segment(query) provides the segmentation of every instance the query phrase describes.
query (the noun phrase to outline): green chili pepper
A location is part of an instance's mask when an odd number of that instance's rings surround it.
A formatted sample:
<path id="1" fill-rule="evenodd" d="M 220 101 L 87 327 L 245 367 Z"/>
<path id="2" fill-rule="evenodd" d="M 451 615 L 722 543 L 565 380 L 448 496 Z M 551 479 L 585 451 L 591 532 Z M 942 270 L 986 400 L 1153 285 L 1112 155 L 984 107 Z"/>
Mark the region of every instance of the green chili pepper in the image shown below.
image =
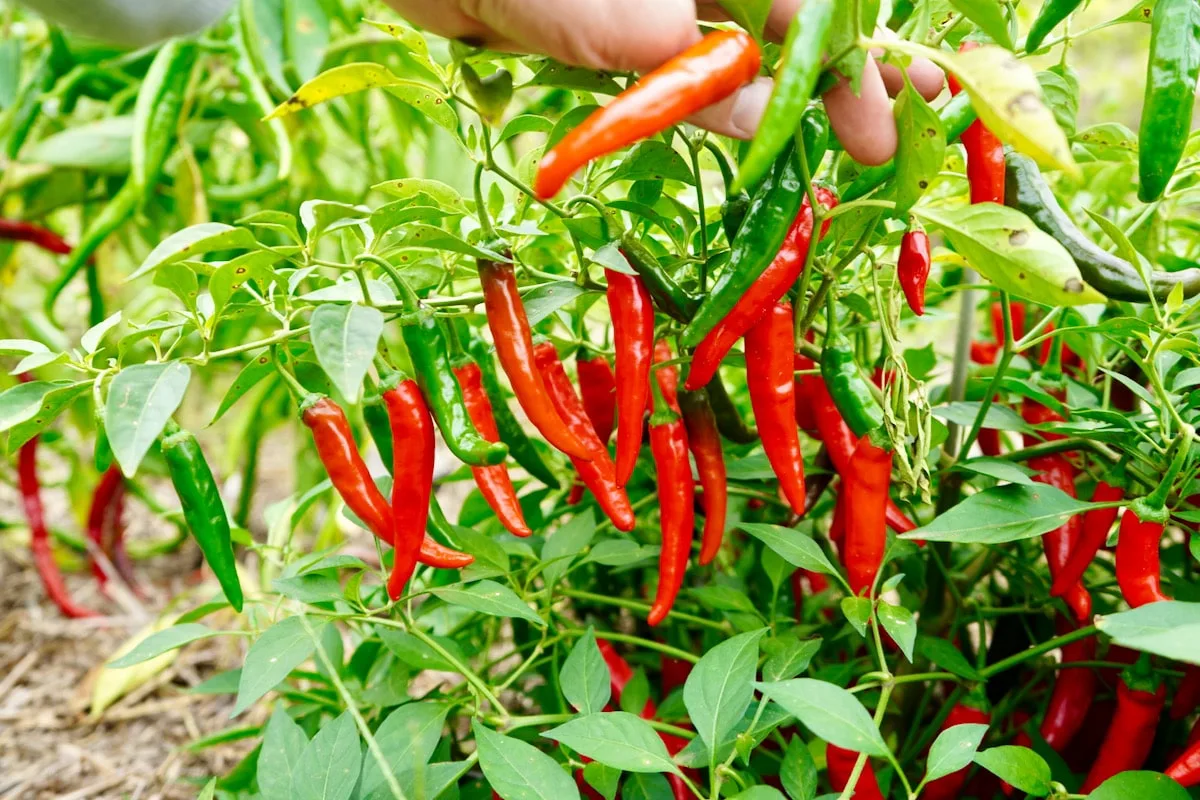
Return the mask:
<path id="1" fill-rule="evenodd" d="M 1197 81 L 1200 76 L 1200 7 L 1195 0 L 1159 0 L 1153 11 L 1149 61 L 1139 138 L 1139 182 L 1138 197 L 1145 203 L 1161 197 L 1179 162 L 1190 133 Z"/>
<path id="2" fill-rule="evenodd" d="M 803 114 L 800 125 L 801 137 L 804 147 L 806 159 L 810 172 L 814 172 L 824 157 L 829 145 L 830 124 L 826 113 L 820 106 L 811 106 Z"/>
<path id="3" fill-rule="evenodd" d="M 793 146 L 789 145 L 777 161 L 776 167 L 755 193 L 742 226 L 731 246 L 729 267 L 721 274 L 681 335 L 681 347 L 694 347 L 723 319 L 773 260 L 799 210 L 805 192 Z"/>
<path id="4" fill-rule="evenodd" d="M 167 155 L 176 139 L 184 100 L 199 50 L 193 41 L 172 38 L 160 48 L 149 68 L 139 91 L 134 111 L 134 131 L 131 154 L 131 179 L 143 193 L 156 182 Z"/>
<path id="5" fill-rule="evenodd" d="M 962 134 L 976 119 L 976 113 L 971 105 L 967 93 L 963 92 L 950 99 L 938 112 L 946 131 L 948 143 L 956 141 Z M 858 176 L 842 194 L 842 203 L 858 199 L 877 189 L 894 176 L 896 168 L 894 159 L 884 164 L 869 168 L 861 172 Z"/>
<path id="6" fill-rule="evenodd" d="M 820 70 L 822 57 L 828 40 L 834 8 L 834 0 L 807 0 L 792 20 L 783 48 L 783 65 L 775 75 L 774 88 L 748 154 L 740 165 L 738 186 L 756 185 L 772 167 L 773 162 L 795 135 L 813 92 Z"/>
<path id="7" fill-rule="evenodd" d="M 507 70 L 502 68 L 485 77 L 481 77 L 471 64 L 464 62 L 461 66 L 461 73 L 464 83 L 482 118 L 491 124 L 496 124 L 502 117 L 513 96 L 513 75 Z"/>
<path id="8" fill-rule="evenodd" d="M 52 90 L 58 76 L 54 63 L 52 48 L 46 48 L 37 63 L 33 67 L 29 78 L 21 87 L 12 105 L 7 111 L 5 122 L 8 134 L 4 150 L 8 160 L 15 161 L 34 124 L 40 116 L 45 95 Z"/>
<path id="9" fill-rule="evenodd" d="M 716 418 L 718 430 L 723 437 L 736 444 L 749 444 L 758 440 L 757 431 L 746 423 L 729 394 L 718 374 L 706 386 L 710 406 Z"/>
<path id="10" fill-rule="evenodd" d="M 1045 0 L 1037 16 L 1031 26 L 1025 42 L 1025 52 L 1031 54 L 1039 48 L 1046 37 L 1056 26 L 1064 20 L 1082 4 L 1082 0 Z"/>
<path id="11" fill-rule="evenodd" d="M 734 241 L 747 213 L 750 203 L 750 196 L 744 192 L 738 192 L 725 200 L 721 207 L 722 225 L 730 244 Z"/>
<path id="12" fill-rule="evenodd" d="M 825 340 L 820 364 L 822 377 L 838 410 L 854 434 L 860 437 L 870 435 L 882 429 L 885 421 L 883 410 L 873 394 L 856 361 L 852 345 L 845 335 L 836 329 L 836 315 L 831 305 L 829 331 Z"/>
<path id="13" fill-rule="evenodd" d="M 645 285 L 658 309 L 680 322 L 687 323 L 692 318 L 700 304 L 699 299 L 681 287 L 647 247 L 630 231 L 623 236 L 620 245 L 620 249 Z"/>
<path id="14" fill-rule="evenodd" d="M 237 57 L 234 61 L 233 68 L 262 117 L 269 115 L 275 105 L 270 94 L 259 77 L 260 73 L 256 66 L 253 48 L 248 40 L 249 33 L 243 17 L 247 12 L 239 2 L 230 14 L 234 34 L 233 41 Z M 273 170 L 265 168 L 258 178 L 251 182 L 251 187 L 260 193 L 251 196 L 260 196 L 266 191 L 259 191 L 261 186 L 268 185 L 272 188 L 286 180 L 290 176 L 293 153 L 285 124 L 278 118 L 273 118 L 266 123 L 274 141 L 277 161 Z"/>
<path id="15" fill-rule="evenodd" d="M 180 500 L 185 519 L 203 554 L 233 608 L 240 612 L 243 606 L 243 595 L 238 575 L 227 513 L 212 473 L 197 440 L 191 433 L 170 421 L 160 443 L 173 485 Z"/>
<path id="16" fill-rule="evenodd" d="M 550 488 L 557 488 L 561 485 L 553 470 L 512 412 L 497 374 L 490 347 L 481 339 L 476 338 L 468 348 L 481 370 L 483 388 L 488 396 L 501 440 L 506 444 L 513 459 L 532 476 Z"/>
<path id="17" fill-rule="evenodd" d="M 378 392 L 373 392 L 364 398 L 362 409 L 363 417 L 369 433 L 376 446 L 382 461 L 390 473 L 392 468 L 394 451 L 389 416 L 381 396 Z"/>
<path id="18" fill-rule="evenodd" d="M 91 258 L 95 252 L 108 236 L 132 217 L 141 201 L 142 193 L 130 177 L 86 228 L 79 242 L 70 255 L 58 279 L 47 292 L 44 308 L 47 315 L 52 317 L 54 304 L 57 298 L 71 281 Z"/>
<path id="19" fill-rule="evenodd" d="M 1040 229 L 1061 243 L 1077 264 L 1081 276 L 1087 284 L 1113 301 L 1148 302 L 1150 293 L 1138 270 L 1127 261 L 1104 250 L 1089 239 L 1064 212 L 1034 161 L 1027 157 L 1011 151 L 1006 154 L 1005 204 L 1025 214 Z M 1182 284 L 1184 295 L 1190 297 L 1200 294 L 1200 268 L 1190 268 L 1174 272 L 1152 271 L 1146 275 L 1154 297 L 1164 300 L 1177 284 Z"/>

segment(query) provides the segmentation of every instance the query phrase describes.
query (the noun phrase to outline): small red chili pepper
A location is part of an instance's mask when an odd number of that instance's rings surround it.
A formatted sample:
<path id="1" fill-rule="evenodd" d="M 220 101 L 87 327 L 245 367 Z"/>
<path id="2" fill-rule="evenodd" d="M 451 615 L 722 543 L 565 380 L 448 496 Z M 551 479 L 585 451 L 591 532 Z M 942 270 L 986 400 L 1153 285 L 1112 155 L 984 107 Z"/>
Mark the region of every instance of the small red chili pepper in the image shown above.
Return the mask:
<path id="1" fill-rule="evenodd" d="M 749 35 L 739 30 L 723 30 L 709 34 L 694 45 L 644 76 L 605 107 L 597 110 L 566 136 L 542 158 L 534 184 L 535 195 L 543 199 L 554 197 L 577 169 L 590 161 L 657 133 L 684 120 L 691 115 L 729 96 L 757 75 L 761 62 L 761 50 Z"/>
<path id="2" fill-rule="evenodd" d="M 799 515 L 805 514 L 805 491 L 803 461 L 798 429 L 795 422 L 794 349 L 793 311 L 789 302 L 777 303 L 747 332 L 745 344 L 748 366 L 746 381 L 756 421 L 767 458 L 793 511 Z"/>
<path id="3" fill-rule="evenodd" d="M 1190 788 L 1200 784 L 1200 741 L 1194 741 L 1187 748 L 1165 771 L 1165 774 L 1185 788 Z M 1193 731 L 1200 731 L 1200 722 Z"/>
<path id="4" fill-rule="evenodd" d="M 831 786 L 837 792 L 845 792 L 855 765 L 859 757 L 859 753 L 844 749 L 832 744 L 826 744 L 826 758 Z M 872 767 L 868 760 L 859 776 L 858 780 L 853 788 L 853 800 L 884 800 Z"/>
<path id="5" fill-rule="evenodd" d="M 574 430 L 561 419 L 536 368 L 531 330 L 518 289 L 515 272 L 511 264 L 481 260 L 477 264 L 484 296 L 486 314 L 498 359 L 511 384 L 515 396 L 532 424 L 537 428 L 550 444 L 574 459 L 589 460 L 592 452 L 583 441 L 579 432 Z"/>
<path id="6" fill-rule="evenodd" d="M 1070 668 L 1064 667 L 1058 670 L 1040 729 L 1040 734 L 1051 748 L 1060 753 L 1064 751 L 1082 727 L 1097 690 L 1097 674 L 1089 668 Z M 1096 642 L 1094 636 L 1064 645 L 1062 652 L 1062 664 L 1096 660 Z M 1070 625 L 1060 618 L 1059 633 L 1065 633 L 1072 629 Z"/>
<path id="7" fill-rule="evenodd" d="M 31 222 L 4 219 L 0 219 L 0 240 L 22 241 L 30 243 L 49 252 L 62 255 L 70 254 L 73 249 L 62 237 L 50 230 Z"/>
<path id="8" fill-rule="evenodd" d="M 1123 597 L 1132 608 L 1171 599 L 1161 589 L 1160 547 L 1164 526 L 1162 522 L 1151 520 L 1142 520 L 1131 507 L 1123 512 L 1116 548 L 1116 577 Z"/>
<path id="9" fill-rule="evenodd" d="M 955 772 L 936 779 L 927 784 L 921 796 L 924 800 L 957 800 L 966 781 L 968 768 L 964 768 Z M 991 717 L 988 712 L 960 702 L 954 706 L 941 727 L 942 732 L 957 725 L 971 724 L 989 725 Z"/>
<path id="10" fill-rule="evenodd" d="M 707 385 L 716 374 L 722 360 L 737 341 L 748 333 L 790 289 L 803 271 L 812 237 L 813 217 L 811 206 L 806 196 L 800 210 L 775 258 L 749 289 L 736 303 L 726 316 L 704 338 L 696 348 L 684 388 L 691 390 Z M 837 197 L 830 191 L 822 187 L 815 191 L 823 207 L 831 208 L 837 204 Z"/>
<path id="11" fill-rule="evenodd" d="M 1182 680 L 1177 688 L 1171 704 L 1170 714 L 1171 720 L 1181 720 L 1191 715 L 1200 705 L 1200 666 L 1192 665 L 1187 665 Z"/>
<path id="12" fill-rule="evenodd" d="M 481 494 L 504 527 L 516 536 L 525 537 L 533 534 L 524 518 L 522 509 L 506 465 L 499 464 L 490 466 L 471 467 L 472 475 Z M 481 368 L 473 361 L 467 360 L 453 368 L 461 388 L 469 417 L 481 436 L 489 442 L 500 442 L 500 435 L 492 410 L 491 403 L 483 386 Z"/>
<path id="13" fill-rule="evenodd" d="M 611 366 L 603 355 L 581 350 L 576 359 L 576 366 L 581 398 L 588 417 L 598 437 L 602 442 L 607 443 L 613 433 L 616 411 L 616 392 L 615 377 Z"/>
<path id="14" fill-rule="evenodd" d="M 1085 794 L 1090 793 L 1105 781 L 1120 772 L 1141 769 L 1153 745 L 1156 730 L 1165 699 L 1166 687 L 1160 683 L 1152 692 L 1131 687 L 1124 678 L 1117 688 L 1117 710 L 1094 762 L 1080 791 Z"/>
<path id="15" fill-rule="evenodd" d="M 650 395 L 649 375 L 653 358 L 654 338 L 654 309 L 648 289 L 638 276 L 606 269 L 607 287 L 606 293 L 612 321 L 616 369 L 615 379 L 617 395 L 617 444 L 616 471 L 618 484 L 624 486 L 632 475 L 642 443 L 644 414 Z"/>
<path id="16" fill-rule="evenodd" d="M 616 481 L 615 466 L 606 448 L 593 431 L 582 403 L 577 395 L 553 345 L 547 342 L 534 347 L 533 356 L 557 415 L 589 446 L 589 461 L 570 456 L 571 461 L 583 482 L 596 498 L 601 508 L 619 531 L 632 531 L 636 522 L 628 497 Z"/>
<path id="17" fill-rule="evenodd" d="M 1051 590 L 1051 595 L 1057 597 L 1065 595 L 1082 577 L 1100 549 L 1105 543 L 1119 510 L 1116 505 L 1109 508 L 1093 509 L 1085 513 L 1082 522 L 1080 535 L 1069 558 L 1056 577 Z M 1099 481 L 1092 497 L 1092 502 L 1109 502 L 1121 500 L 1124 496 L 1124 488 L 1110 484 L 1104 481 Z"/>
<path id="18" fill-rule="evenodd" d="M 708 402 L 706 392 L 702 390 L 698 392 L 684 392 L 679 396 L 689 447 L 695 462 L 703 497 L 703 506 L 705 518 L 699 562 L 702 566 L 711 563 L 720 549 L 726 524 L 728 497 L 727 477 L 722 444 L 715 416 Z"/>
<path id="19" fill-rule="evenodd" d="M 1080 516 L 1072 516 L 1061 526 L 1043 535 L 1042 540 L 1052 581 L 1055 581 L 1072 554 L 1080 535 L 1081 521 Z M 1075 484 L 1075 470 L 1063 455 L 1050 455 L 1029 460 L 1029 468 L 1039 471 L 1034 480 L 1057 488 L 1072 497 L 1076 497 Z M 1090 595 L 1080 582 L 1076 581 L 1061 595 L 1073 614 L 1079 624 L 1086 624 L 1091 617 L 1092 600 Z"/>
<path id="20" fill-rule="evenodd" d="M 967 154 L 967 174 L 970 187 L 970 198 L 972 204 L 989 202 L 1003 204 L 1005 195 L 1005 162 L 1002 142 L 978 119 L 960 137 Z M 960 93 L 961 87 L 952 73 L 948 78 L 951 95 Z M 964 41 L 960 47 L 960 52 L 977 48 L 981 43 L 974 41 Z"/>
<path id="21" fill-rule="evenodd" d="M 391 600 L 399 599 L 416 569 L 429 515 L 433 482 L 435 443 L 432 416 L 415 380 L 406 379 L 385 390 L 381 396 L 388 414 L 393 446 L 393 479 L 391 508 L 393 513 L 393 564 L 387 586 Z"/>
<path id="22" fill-rule="evenodd" d="M 823 574 L 802 569 L 796 569 L 790 577 L 791 585 L 793 591 L 794 609 L 794 618 L 799 623 L 803 618 L 803 603 L 805 595 L 805 590 L 803 580 L 807 580 L 809 593 L 813 595 L 819 594 L 829 588 L 829 579 Z M 827 619 L 832 616 L 832 609 L 827 607 L 822 610 Z"/>
<path id="23" fill-rule="evenodd" d="M 148 598 L 137 580 L 132 561 L 125 546 L 125 534 L 124 513 L 126 494 L 123 481 L 114 493 L 107 524 L 111 531 L 110 540 L 110 560 L 118 575 L 135 596 L 144 599 Z"/>
<path id="24" fill-rule="evenodd" d="M 931 267 L 930 245 L 927 233 L 919 227 L 913 227 L 906 232 L 901 242 L 897 267 L 897 276 L 910 309 L 918 316 L 923 315 L 925 304 L 925 290 Z"/>
<path id="25" fill-rule="evenodd" d="M 851 589 L 856 596 L 869 591 L 874 583 L 881 565 L 886 545 L 886 509 L 889 494 L 893 456 L 891 452 L 873 445 L 864 437 L 855 449 L 848 472 L 842 476 L 846 523 L 844 560 Z"/>
<path id="26" fill-rule="evenodd" d="M 678 412 L 670 406 L 662 389 L 656 389 L 656 409 L 650 419 L 650 442 L 656 473 L 662 542 L 659 561 L 659 581 L 655 599 L 647 620 L 652 627 L 658 624 L 669 614 L 683 582 L 694 533 L 694 490 L 685 426 Z"/>
<path id="27" fill-rule="evenodd" d="M 798 376 L 794 380 L 794 392 L 796 403 L 796 410 L 795 417 L 797 425 L 808 435 L 815 438 L 819 438 L 819 431 L 812 399 L 804 389 L 803 378 Z M 814 361 L 807 357 L 797 353 L 794 358 L 794 371 L 810 371 L 819 369 Z"/>
<path id="28" fill-rule="evenodd" d="M 94 491 L 87 521 L 87 535 L 94 549 L 90 559 L 91 570 L 101 591 L 106 591 L 108 576 L 95 555 L 104 554 L 113 563 L 114 543 L 106 535 L 106 530 L 115 533 L 115 529 L 108 524 L 112 518 L 112 511 L 118 493 L 123 486 L 124 478 L 118 466 L 114 465 L 103 473 Z"/>

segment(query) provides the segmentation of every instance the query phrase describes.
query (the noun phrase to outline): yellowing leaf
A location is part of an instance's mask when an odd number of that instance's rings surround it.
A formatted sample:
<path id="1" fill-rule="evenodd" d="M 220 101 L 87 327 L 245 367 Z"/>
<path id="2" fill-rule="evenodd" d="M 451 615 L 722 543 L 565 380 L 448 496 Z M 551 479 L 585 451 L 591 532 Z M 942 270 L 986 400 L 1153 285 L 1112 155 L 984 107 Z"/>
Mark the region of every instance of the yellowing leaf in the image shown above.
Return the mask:
<path id="1" fill-rule="evenodd" d="M 376 63 L 359 62 L 334 67 L 318 75 L 305 83 L 287 100 L 275 108 L 266 118 L 272 119 L 300 111 L 338 97 L 363 91 L 368 89 L 407 83 L 385 67 Z"/>
<path id="2" fill-rule="evenodd" d="M 104 710 L 131 691 L 139 687 L 171 665 L 178 655 L 178 650 L 170 650 L 156 657 L 124 669 L 114 669 L 104 665 L 99 668 L 92 689 L 90 712 L 92 719 L 99 718 Z M 128 639 L 112 654 L 109 661 L 115 661 L 130 652 L 148 637 L 171 626 L 176 617 L 170 616 L 155 621 Z"/>

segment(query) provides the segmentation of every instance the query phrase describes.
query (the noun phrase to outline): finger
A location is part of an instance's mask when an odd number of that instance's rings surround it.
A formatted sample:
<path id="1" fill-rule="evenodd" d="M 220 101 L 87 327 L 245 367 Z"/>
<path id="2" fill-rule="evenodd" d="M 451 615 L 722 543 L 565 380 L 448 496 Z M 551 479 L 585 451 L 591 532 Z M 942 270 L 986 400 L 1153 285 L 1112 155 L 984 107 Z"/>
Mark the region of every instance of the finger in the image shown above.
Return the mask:
<path id="1" fill-rule="evenodd" d="M 430 2 L 426 0 L 387 0 L 388 4 L 407 20 L 416 26 L 447 38 L 462 40 L 474 45 L 497 47 L 500 37 L 486 26 L 462 11 L 458 2 Z"/>
<path id="2" fill-rule="evenodd" d="M 842 78 L 836 86 L 824 95 L 825 105 L 833 130 L 847 153 L 862 164 L 871 165 L 882 164 L 892 157 L 896 149 L 897 135 L 888 94 L 873 58 L 868 58 L 863 71 L 860 96 L 856 96 L 847 80 Z"/>
<path id="3" fill-rule="evenodd" d="M 694 0 L 658 0 L 650 4 L 640 0 L 460 0 L 462 12 L 525 50 L 543 53 L 563 62 L 598 69 L 645 72 L 653 69 L 700 39 Z"/>
<path id="4" fill-rule="evenodd" d="M 926 100 L 932 100 L 940 94 L 945 84 L 945 76 L 943 71 L 931 62 L 925 59 L 914 59 L 907 69 L 909 79 L 918 93 Z M 889 94 L 894 96 L 902 90 L 904 84 L 903 75 L 900 69 L 887 63 L 879 67 L 881 76 Z"/>
<path id="5" fill-rule="evenodd" d="M 770 97 L 773 83 L 769 78 L 758 78 L 722 101 L 706 108 L 692 117 L 691 122 L 712 132 L 740 139 L 750 139 L 758 127 Z"/>

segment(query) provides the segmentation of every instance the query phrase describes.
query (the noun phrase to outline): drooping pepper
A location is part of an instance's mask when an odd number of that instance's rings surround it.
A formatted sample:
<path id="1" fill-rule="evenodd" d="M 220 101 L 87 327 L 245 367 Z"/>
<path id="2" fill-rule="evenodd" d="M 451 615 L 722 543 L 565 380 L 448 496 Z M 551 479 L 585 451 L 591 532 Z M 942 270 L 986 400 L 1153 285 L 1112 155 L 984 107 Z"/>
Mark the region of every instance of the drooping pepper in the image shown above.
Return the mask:
<path id="1" fill-rule="evenodd" d="M 117 494 L 123 487 L 124 478 L 119 467 L 114 465 L 104 472 L 93 493 L 87 521 L 87 534 L 94 550 L 90 559 L 92 572 L 100 588 L 104 590 L 109 577 L 96 557 L 97 554 L 104 554 L 113 562 L 113 542 L 107 541 L 105 534 Z"/>
<path id="2" fill-rule="evenodd" d="M 882 433 L 885 422 L 883 409 L 859 369 L 851 342 L 837 326 L 836 314 L 831 305 L 829 316 L 829 327 L 821 355 L 821 375 L 827 390 L 842 418 L 856 437 L 868 437 Z"/>
<path id="3" fill-rule="evenodd" d="M 1097 689 L 1097 675 L 1091 668 L 1076 667 L 1070 668 L 1064 666 L 1057 671 L 1053 687 L 1040 728 L 1040 734 L 1051 748 L 1060 753 L 1066 749 L 1083 725 Z M 1062 665 L 1095 660 L 1096 655 L 1096 641 L 1093 636 L 1064 645 L 1062 652 Z M 1068 632 L 1073 626 L 1060 617 L 1059 634 Z"/>
<path id="4" fill-rule="evenodd" d="M 604 355 L 581 349 L 576 358 L 576 366 L 581 398 L 586 412 L 596 434 L 603 443 L 607 443 L 611 437 L 615 424 L 617 398 L 614 372 Z"/>
<path id="5" fill-rule="evenodd" d="M 761 53 L 754 39 L 741 30 L 722 30 L 710 34 L 685 51 L 644 76 L 605 107 L 596 111 L 569 133 L 542 158 L 534 184 L 535 194 L 543 199 L 554 197 L 577 169 L 590 161 L 657 133 L 684 120 L 692 114 L 729 96 L 757 75 L 761 62 Z"/>
<path id="6" fill-rule="evenodd" d="M 179 498 L 185 519 L 205 558 L 232 607 L 240 612 L 243 605 L 243 594 L 239 579 L 228 517 L 218 486 L 196 438 L 170 421 L 163 432 L 161 447 L 173 485 Z"/>
<path id="7" fill-rule="evenodd" d="M 515 535 L 522 537 L 530 536 L 532 532 L 526 522 L 513 484 L 506 465 L 499 464 L 485 467 L 472 467 L 471 471 L 476 484 L 485 500 L 505 528 Z M 481 370 L 471 358 L 465 358 L 453 369 L 462 389 L 465 403 L 472 422 L 483 437 L 490 441 L 499 441 L 500 437 L 489 399 L 483 388 Z"/>
<path id="8" fill-rule="evenodd" d="M 1170 709 L 1170 719 L 1175 720 L 1181 720 L 1191 715 L 1200 705 L 1200 666 L 1192 665 L 1186 665 L 1184 675 L 1175 692 Z"/>
<path id="9" fill-rule="evenodd" d="M 736 444 L 749 444 L 758 440 L 757 430 L 748 424 L 742 416 L 719 376 L 715 376 L 705 387 L 710 405 L 716 418 L 718 429 L 723 437 Z"/>
<path id="10" fill-rule="evenodd" d="M 837 792 L 845 792 L 855 765 L 860 754 L 829 743 L 826 747 L 826 758 L 831 786 Z M 867 761 L 856 783 L 852 788 L 854 800 L 884 800 L 871 764 Z"/>
<path id="11" fill-rule="evenodd" d="M 1090 793 L 1106 780 L 1120 772 L 1141 769 L 1154 743 L 1155 733 L 1165 700 L 1166 686 L 1152 679 L 1132 674 L 1135 670 L 1128 670 L 1117 688 L 1117 709 L 1101 747 L 1080 791 L 1085 794 Z"/>
<path id="12" fill-rule="evenodd" d="M 1052 30 L 1082 4 L 1082 0 L 1045 0 L 1027 35 L 1024 47 L 1026 53 L 1031 54 L 1038 50 L 1046 37 Z"/>
<path id="13" fill-rule="evenodd" d="M 1098 552 L 1105 543 L 1120 508 L 1114 505 L 1108 508 L 1092 509 L 1084 514 L 1081 526 L 1081 533 L 1069 558 L 1056 577 L 1051 590 L 1051 595 L 1057 597 L 1065 595 L 1075 584 L 1079 582 Z M 1101 480 L 1097 485 L 1092 497 L 1092 502 L 1111 502 L 1121 500 L 1124 496 L 1124 489 L 1119 485 L 1114 485 Z"/>
<path id="14" fill-rule="evenodd" d="M 617 416 L 616 477 L 619 485 L 624 486 L 632 475 L 642 443 L 643 419 L 650 392 L 649 380 L 654 347 L 654 310 L 648 290 L 640 277 L 606 269 L 607 287 L 606 292 L 612 319 L 616 369 Z"/>
<path id="15" fill-rule="evenodd" d="M 1161 0 L 1153 7 L 1148 68 L 1138 141 L 1139 179 L 1138 197 L 1144 204 L 1157 200 L 1164 192 L 1180 161 L 1190 134 L 1197 80 L 1200 76 L 1200 7 L 1192 0 Z"/>
<path id="16" fill-rule="evenodd" d="M 626 259 L 659 311 L 682 323 L 687 323 L 693 316 L 700 303 L 699 298 L 682 287 L 667 268 L 637 236 L 633 229 L 623 235 L 620 240 L 621 253 Z"/>
<path id="17" fill-rule="evenodd" d="M 531 330 L 518 289 L 515 272 L 511 264 L 481 259 L 477 263 L 484 296 L 486 313 L 498 359 L 512 386 L 519 403 L 532 423 L 549 443 L 572 458 L 587 461 L 591 456 L 590 451 L 578 433 L 570 428 L 558 414 L 535 363 Z"/>
<path id="18" fill-rule="evenodd" d="M 534 363 L 541 377 L 556 414 L 589 448 L 587 460 L 571 456 L 571 461 L 585 485 L 590 490 L 604 512 L 618 530 L 631 531 L 636 522 L 627 494 L 617 483 L 615 466 L 606 448 L 593 431 L 585 410 L 571 383 L 553 345 L 549 343 L 540 343 L 533 348 Z"/>
<path id="19" fill-rule="evenodd" d="M 658 389 L 663 395 L 664 400 L 667 406 L 677 413 L 681 413 L 678 400 L 679 386 L 679 372 L 677 366 L 665 364 L 674 358 L 669 341 L 664 338 L 659 338 L 655 343 L 653 356 L 655 365 L 653 372 Z M 646 412 L 653 415 L 654 409 L 654 395 L 652 394 Z"/>
<path id="20" fill-rule="evenodd" d="M 1184 752 L 1165 770 L 1165 774 L 1185 788 L 1190 788 L 1200 784 L 1200 739 L 1190 744 Z"/>
<path id="21" fill-rule="evenodd" d="M 0 240 L 5 240 L 27 242 L 51 253 L 62 255 L 69 254 L 73 249 L 63 238 L 53 231 L 31 222 L 6 219 L 0 218 Z"/>
<path id="22" fill-rule="evenodd" d="M 766 456 L 794 513 L 802 515 L 805 509 L 805 490 L 802 452 L 795 417 L 795 386 L 793 378 L 793 357 L 794 337 L 793 314 L 791 303 L 775 303 L 763 319 L 748 331 L 745 342 L 748 367 L 746 380 L 756 421 L 760 432 Z"/>
<path id="23" fill-rule="evenodd" d="M 683 391 L 679 396 L 689 447 L 695 462 L 703 497 L 703 506 L 705 518 L 699 562 L 702 566 L 712 562 L 720 548 L 725 528 L 728 498 L 726 470 L 722 445 L 716 419 L 708 402 L 706 389 L 695 392 Z"/>
<path id="24" fill-rule="evenodd" d="M 1005 160 L 1002 142 L 981 121 L 976 120 L 960 136 L 966 152 L 967 171 L 971 203 L 1003 203 L 1005 196 Z M 978 41 L 964 41 L 959 48 L 961 53 L 981 46 Z M 961 87 L 951 73 L 949 77 L 949 85 L 952 95 L 961 92 Z"/>
<path id="25" fill-rule="evenodd" d="M 382 398 L 388 414 L 393 452 L 391 510 L 392 514 L 393 564 L 387 583 L 388 596 L 394 601 L 399 599 L 416 569 L 428 521 L 433 484 L 435 445 L 432 417 L 416 382 L 396 376 L 390 379 L 391 387 L 385 384 Z"/>
<path id="26" fill-rule="evenodd" d="M 803 378 L 797 375 L 794 379 L 794 392 L 796 400 L 796 423 L 805 433 L 814 438 L 819 438 L 820 434 L 818 427 L 812 398 L 805 392 Z M 812 371 L 817 369 L 815 361 L 797 352 L 794 357 L 794 369 L 798 372 Z"/>
<path id="27" fill-rule="evenodd" d="M 927 800 L 957 800 L 960 796 L 966 780 L 968 769 L 964 768 L 955 772 L 936 779 L 927 784 L 921 796 Z M 954 706 L 943 723 L 941 730 L 946 730 L 958 725 L 971 724 L 989 725 L 991 717 L 989 713 L 985 710 L 960 702 Z"/>
<path id="28" fill-rule="evenodd" d="M 654 381 L 654 411 L 650 419 L 650 444 L 656 472 L 662 541 L 659 562 L 659 578 L 656 596 L 647 618 L 651 626 L 658 625 L 669 613 L 682 586 L 694 532 L 694 487 L 692 478 L 686 430 L 680 414 L 669 402 L 658 381 Z"/>
<path id="29" fill-rule="evenodd" d="M 902 238 L 897 265 L 897 276 L 908 304 L 913 313 L 919 316 L 923 315 L 925 303 L 925 290 L 931 267 L 931 261 L 929 239 L 925 231 L 919 227 L 911 227 Z"/>
<path id="30" fill-rule="evenodd" d="M 842 477 L 846 522 L 844 559 L 851 591 L 857 596 L 870 591 L 878 574 L 886 547 L 886 519 L 892 467 L 892 452 L 875 446 L 865 437 L 859 441 L 850 462 L 850 468 Z"/>
<path id="31" fill-rule="evenodd" d="M 1055 581 L 1072 554 L 1080 535 L 1081 521 L 1080 516 L 1073 516 L 1061 526 L 1044 534 L 1042 539 L 1052 582 Z M 1028 466 L 1040 473 L 1034 476 L 1034 480 L 1054 487 L 1072 497 L 1076 497 L 1075 484 L 1075 469 L 1063 455 L 1052 455 L 1030 459 Z M 1073 614 L 1076 621 L 1084 625 L 1091 618 L 1092 600 L 1085 587 L 1077 580 L 1061 595 Z"/>

